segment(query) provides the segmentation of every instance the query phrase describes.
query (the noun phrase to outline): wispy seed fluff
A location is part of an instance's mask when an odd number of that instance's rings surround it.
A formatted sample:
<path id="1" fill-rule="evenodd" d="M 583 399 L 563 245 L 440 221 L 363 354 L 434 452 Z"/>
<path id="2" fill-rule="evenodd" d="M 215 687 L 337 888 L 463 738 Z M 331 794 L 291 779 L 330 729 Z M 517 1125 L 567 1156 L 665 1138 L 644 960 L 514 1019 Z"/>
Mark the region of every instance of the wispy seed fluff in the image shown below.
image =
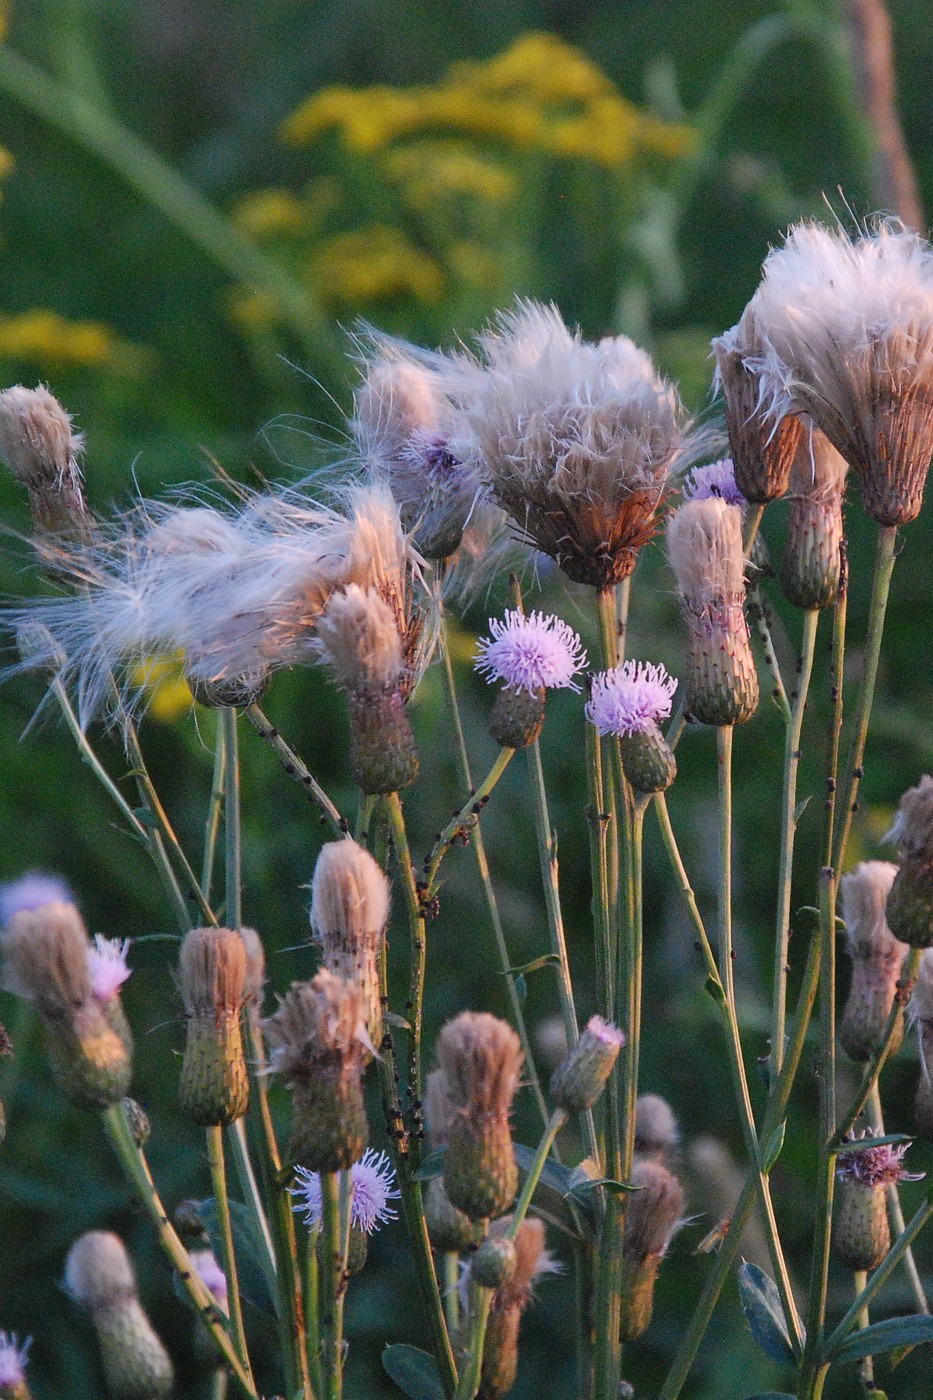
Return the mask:
<path id="1" fill-rule="evenodd" d="M 0 456 L 27 489 L 34 528 L 38 535 L 83 534 L 90 529 L 91 520 L 84 498 L 79 459 L 83 444 L 82 435 L 74 433 L 71 419 L 45 385 L 30 389 L 17 385 L 0 393 Z"/>
<path id="2" fill-rule="evenodd" d="M 687 711 L 700 722 L 722 726 L 748 721 L 758 705 L 759 688 L 743 606 L 745 596 L 743 547 L 740 511 L 723 500 L 713 498 L 686 502 L 669 518 L 667 533 L 668 555 L 682 595 L 688 631 Z"/>
<path id="3" fill-rule="evenodd" d="M 852 1270 L 874 1270 L 892 1247 L 885 1188 L 898 1182 L 920 1180 L 924 1174 L 909 1173 L 903 1169 L 902 1160 L 909 1144 L 898 1145 L 885 1144 L 880 1146 L 849 1149 L 838 1154 L 836 1169 L 837 1185 L 833 1227 L 833 1242 L 840 1261 Z M 872 1136 L 870 1128 L 863 1135 Z"/>
<path id="4" fill-rule="evenodd" d="M 546 689 L 579 688 L 574 679 L 586 664 L 586 654 L 576 633 L 556 616 L 533 612 L 526 615 L 517 609 L 505 611 L 504 619 L 490 619 L 489 626 L 492 637 L 480 639 L 475 669 L 491 681 L 498 680 L 504 683 L 495 700 L 490 718 L 490 734 L 503 747 L 516 749 L 526 747 L 538 737 L 544 722 Z"/>
<path id="5" fill-rule="evenodd" d="M 131 1075 L 131 1040 L 116 988 L 106 998 L 95 995 L 91 966 L 92 947 L 77 908 L 70 902 L 56 901 L 14 913 L 0 939 L 5 987 L 35 1005 L 43 1024 L 50 1063 L 59 1088 L 75 1106 L 100 1111 L 119 1101 L 128 1092 Z"/>
<path id="6" fill-rule="evenodd" d="M 271 1050 L 270 1070 L 280 1076 L 292 1094 L 292 1123 L 288 1154 L 293 1162 L 315 1172 L 331 1172 L 347 1169 L 362 1157 L 369 1138 L 362 1089 L 364 1059 L 371 1050 L 365 1024 L 362 994 L 356 985 L 322 968 L 310 982 L 294 983 L 275 1013 L 262 1023 Z"/>
<path id="7" fill-rule="evenodd" d="M 455 455 L 451 443 L 456 411 L 452 395 L 463 398 L 482 370 L 468 355 L 451 356 L 426 351 L 367 329 L 356 339 L 361 361 L 362 380 L 355 392 L 352 429 L 364 467 L 387 482 L 399 506 L 403 527 L 412 534 L 417 548 L 428 560 L 447 560 L 457 549 L 474 508 L 480 485 L 476 474 Z"/>
<path id="8" fill-rule="evenodd" d="M 794 414 L 784 413 L 776 424 L 768 413 L 759 365 L 766 349 L 755 296 L 746 307 L 737 325 L 712 341 L 717 366 L 716 381 L 723 395 L 736 487 L 746 501 L 762 504 L 782 496 L 787 490 L 792 465 L 802 433 L 800 421 Z"/>
<path id="9" fill-rule="evenodd" d="M 646 1331 L 652 1316 L 655 1284 L 660 1265 L 681 1220 L 684 1203 L 683 1191 L 677 1179 L 661 1162 L 641 1158 L 633 1167 L 631 1181 L 637 1189 L 627 1196 L 625 1212 L 621 1309 L 621 1335 L 623 1342 L 634 1341 Z"/>
<path id="10" fill-rule="evenodd" d="M 450 1201 L 473 1221 L 501 1216 L 512 1203 L 519 1183 L 512 1141 L 510 1115 L 523 1059 L 519 1038 L 510 1026 L 488 1013 L 464 1012 L 443 1026 L 437 1042 L 437 1061 L 445 1076 L 453 1110 L 444 1169 L 444 1185 Z"/>
<path id="11" fill-rule="evenodd" d="M 381 1044 L 383 1032 L 383 1013 L 380 990 L 379 957 L 389 918 L 390 888 L 388 879 L 369 852 L 350 839 L 326 843 L 322 848 L 315 866 L 312 884 L 311 924 L 316 938 L 323 949 L 325 968 L 356 984 L 360 990 L 369 1041 L 374 1048 Z"/>
<path id="12" fill-rule="evenodd" d="M 835 602 L 839 587 L 844 530 L 842 509 L 848 465 L 819 428 L 811 427 L 802 435 L 791 473 L 788 496 L 791 507 L 781 577 L 784 592 L 793 605 L 806 609 L 820 609 Z"/>
<path id="13" fill-rule="evenodd" d="M 848 998 L 840 1026 L 840 1039 L 847 1053 L 856 1061 L 867 1061 L 880 1042 L 897 993 L 897 986 L 908 947 L 893 936 L 887 924 L 885 913 L 888 896 L 898 868 L 889 862 L 861 862 L 854 871 L 843 876 L 840 885 L 842 912 L 846 927 L 848 949 L 852 963 L 852 979 Z M 888 1054 L 895 1054 L 903 1037 L 903 1016 L 899 1015 Z"/>
<path id="14" fill-rule="evenodd" d="M 635 1151 L 639 1156 L 650 1157 L 662 1162 L 672 1156 L 679 1144 L 679 1132 L 676 1118 L 672 1108 L 664 1098 L 653 1094 L 639 1095 L 636 1102 Z"/>
<path id="15" fill-rule="evenodd" d="M 933 777 L 925 775 L 918 785 L 903 794 L 888 839 L 896 841 L 902 863 L 892 884 L 887 907 L 888 922 L 894 936 L 914 947 L 930 947 L 933 943 Z"/>
<path id="16" fill-rule="evenodd" d="M 933 1140 L 933 950 L 927 949 L 922 955 L 908 1010 L 909 1021 L 916 1027 L 919 1045 L 921 1068 L 915 1102 L 915 1121 L 918 1132 L 928 1140 Z"/>
<path id="17" fill-rule="evenodd" d="M 658 722 L 670 714 L 677 681 L 667 673 L 663 666 L 629 660 L 617 668 L 594 675 L 585 711 L 586 716 L 601 735 L 614 735 L 619 738 L 622 760 L 626 775 L 637 792 L 665 791 L 676 775 L 676 762 L 673 752 L 660 730 Z"/>
<path id="18" fill-rule="evenodd" d="M 530 544 L 552 557 L 569 578 L 605 589 L 632 573 L 639 548 L 654 534 L 656 513 L 666 492 L 670 470 L 683 445 L 683 414 L 675 390 L 659 377 L 648 355 L 624 335 L 589 345 L 566 327 L 556 307 L 521 301 L 480 338 L 488 368 L 463 410 L 468 432 L 464 453 L 474 464 L 491 495 Z"/>
<path id="19" fill-rule="evenodd" d="M 860 477 L 865 508 L 880 525 L 893 527 L 917 516 L 933 448 L 933 249 L 918 235 L 893 221 L 881 223 L 869 234 L 853 238 L 843 231 L 805 222 L 791 227 L 784 246 L 767 256 L 756 302 L 767 347 L 760 361 L 763 382 L 776 421 L 786 412 L 808 414 Z"/>
<path id="20" fill-rule="evenodd" d="M 476 1223 L 452 1204 L 447 1194 L 442 1176 L 437 1176 L 427 1182 L 424 1192 L 425 1216 L 432 1245 L 436 1251 L 461 1253 L 478 1244 L 482 1236 L 482 1226 Z M 448 1147 L 451 1126 L 456 1112 L 444 1071 L 436 1067 L 426 1078 L 424 1108 L 428 1145 L 432 1152 Z"/>
<path id="21" fill-rule="evenodd" d="M 107 1388 L 114 1400 L 155 1400 L 170 1393 L 174 1377 L 170 1360 L 139 1302 L 133 1268 L 122 1243 L 115 1234 L 95 1231 L 84 1235 L 75 1242 L 68 1254 L 65 1270 L 65 1288 L 74 1301 L 88 1312 L 98 1338 Z"/>
<path id="22" fill-rule="evenodd" d="M 247 950 L 237 930 L 208 927 L 190 930 L 182 942 L 179 959 L 178 978 L 186 1013 L 186 1043 L 179 1084 L 180 1099 L 183 1110 L 194 1122 L 204 1126 L 228 1125 L 245 1115 L 249 1098 L 249 1082 L 242 1036 L 241 1020 L 246 998 Z"/>

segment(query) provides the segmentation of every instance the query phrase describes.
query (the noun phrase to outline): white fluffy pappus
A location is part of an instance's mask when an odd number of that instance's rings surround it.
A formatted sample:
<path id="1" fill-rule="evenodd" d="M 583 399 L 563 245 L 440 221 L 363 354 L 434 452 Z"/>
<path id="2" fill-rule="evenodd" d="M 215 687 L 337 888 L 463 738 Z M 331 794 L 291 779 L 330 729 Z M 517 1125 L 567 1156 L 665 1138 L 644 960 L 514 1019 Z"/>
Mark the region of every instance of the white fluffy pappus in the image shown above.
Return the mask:
<path id="1" fill-rule="evenodd" d="M 473 394 L 462 404 L 462 439 L 454 445 L 459 456 L 473 465 L 493 499 L 504 509 L 525 539 L 553 558 L 570 578 L 603 587 L 628 576 L 638 549 L 653 533 L 655 513 L 663 497 L 670 473 L 684 449 L 683 413 L 675 390 L 658 375 L 648 355 L 623 335 L 591 345 L 569 331 L 555 307 L 520 301 L 479 339 L 488 365 Z"/>
<path id="2" fill-rule="evenodd" d="M 744 599 L 744 558 L 740 509 L 721 498 L 691 499 L 673 513 L 668 522 L 667 539 L 669 560 L 688 608 L 699 615 L 712 605 L 741 603 Z"/>
<path id="3" fill-rule="evenodd" d="M 917 515 L 933 447 L 933 249 L 923 238 L 894 221 L 885 221 L 858 237 L 811 222 L 791 227 L 784 246 L 769 253 L 756 299 L 759 321 L 768 346 L 756 366 L 774 420 L 787 413 L 807 413 L 860 476 L 866 509 L 883 526 L 904 523 Z"/>
<path id="4" fill-rule="evenodd" d="M 88 945 L 87 955 L 92 994 L 98 1001 L 105 1002 L 113 998 L 131 974 L 127 959 L 130 943 L 129 939 L 111 939 L 97 933 Z"/>
<path id="5" fill-rule="evenodd" d="M 385 929 L 389 918 L 391 886 L 387 877 L 371 854 L 351 838 L 324 843 L 316 862 L 312 881 L 311 926 L 320 939 L 337 938 L 350 942 L 358 942 L 379 937 Z"/>

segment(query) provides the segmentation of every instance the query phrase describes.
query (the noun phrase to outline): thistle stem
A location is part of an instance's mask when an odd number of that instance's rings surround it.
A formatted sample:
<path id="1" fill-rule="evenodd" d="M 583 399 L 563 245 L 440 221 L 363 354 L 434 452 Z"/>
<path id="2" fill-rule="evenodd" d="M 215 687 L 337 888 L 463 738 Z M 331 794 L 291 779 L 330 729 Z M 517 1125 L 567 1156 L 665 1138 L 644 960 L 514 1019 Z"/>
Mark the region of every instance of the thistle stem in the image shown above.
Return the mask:
<path id="1" fill-rule="evenodd" d="M 473 1400 L 477 1394 L 481 1383 L 485 1338 L 490 1310 L 494 1293 L 492 1289 L 475 1287 L 471 1301 L 469 1347 L 454 1395 L 454 1400 Z"/>
<path id="2" fill-rule="evenodd" d="M 455 1251 L 444 1251 L 441 1256 L 444 1308 L 449 1334 L 454 1335 L 459 1326 L 460 1314 L 458 1286 L 459 1282 L 459 1256 Z"/>
<path id="3" fill-rule="evenodd" d="M 797 684 L 785 737 L 780 843 L 780 851 L 773 990 L 772 1027 L 769 1078 L 774 1080 L 780 1071 L 784 1053 L 786 1012 L 787 966 L 790 932 L 794 850 L 797 819 L 797 783 L 802 728 L 813 664 L 819 614 L 817 610 L 808 610 L 804 616 L 801 650 L 797 671 Z"/>
<path id="4" fill-rule="evenodd" d="M 227 1128 L 227 1137 L 244 1200 L 251 1214 L 265 1253 L 267 1269 L 272 1277 L 278 1272 L 274 1248 L 262 1199 L 249 1154 L 245 1122 L 241 1117 Z"/>
<path id="5" fill-rule="evenodd" d="M 515 753 L 514 749 L 502 747 L 486 777 L 455 816 L 447 823 L 433 847 L 425 863 L 425 883 L 430 894 L 434 891 L 438 869 L 445 855 L 459 837 L 477 839 L 480 813 Z"/>
<path id="6" fill-rule="evenodd" d="M 351 830 L 348 823 L 302 761 L 286 742 L 276 727 L 271 724 L 258 704 L 254 702 L 244 708 L 244 713 L 259 735 L 270 747 L 282 763 L 285 773 L 302 787 L 309 801 L 319 809 L 323 818 L 331 827 L 336 836 L 347 836 Z"/>
<path id="7" fill-rule="evenodd" d="M 227 1282 L 231 1325 L 238 1352 L 246 1370 L 250 1370 L 248 1350 L 243 1320 L 229 1203 L 223 1147 L 223 1132 L 220 1126 L 210 1126 L 205 1129 L 209 1165 L 221 1239 L 223 1267 Z"/>
<path id="8" fill-rule="evenodd" d="M 749 619 L 757 634 L 764 653 L 765 662 L 772 676 L 773 682 L 773 697 L 779 708 L 786 723 L 791 722 L 791 709 L 774 646 L 766 604 L 757 581 L 747 585 L 746 594 L 748 602 L 747 610 Z"/>
<path id="9" fill-rule="evenodd" d="M 225 782 L 224 799 L 226 904 L 225 917 L 229 927 L 238 930 L 242 924 L 241 894 L 242 890 L 241 853 L 240 771 L 238 749 L 237 712 L 232 708 L 226 708 L 221 712 L 225 738 Z"/>
<path id="10" fill-rule="evenodd" d="M 342 1324 L 342 1311 L 339 1306 L 339 1295 L 343 1287 L 341 1259 L 339 1192 L 339 1178 L 336 1172 L 322 1172 L 320 1176 L 322 1199 L 321 1254 L 321 1326 L 324 1392 L 327 1400 L 341 1400 L 343 1388 Z"/>
<path id="11" fill-rule="evenodd" d="M 567 1112 L 557 1108 L 552 1114 L 541 1138 L 533 1161 L 525 1177 L 520 1194 L 512 1212 L 512 1219 L 506 1237 L 514 1242 L 526 1215 L 539 1180 L 557 1135 L 567 1121 Z"/>
<path id="12" fill-rule="evenodd" d="M 418 1165 L 423 1135 L 421 1045 L 423 1022 L 423 1005 L 426 965 L 426 928 L 410 853 L 401 799 L 397 791 L 386 795 L 385 805 L 389 818 L 399 875 L 404 894 L 411 937 L 411 952 L 409 994 L 406 1007 L 410 1029 L 409 1086 L 413 1114 L 414 1166 Z"/>
<path id="13" fill-rule="evenodd" d="M 319 1322 L 320 1299 L 319 1294 L 319 1279 L 320 1271 L 317 1250 L 318 1229 L 310 1229 L 306 1243 L 305 1278 L 305 1318 L 308 1366 L 314 1387 L 323 1397 L 325 1393 L 321 1369 L 321 1342 Z"/>
<path id="14" fill-rule="evenodd" d="M 862 1391 L 867 1400 L 871 1395 L 874 1389 L 874 1376 L 873 1359 L 870 1355 L 859 1359 L 857 1363 L 857 1373 Z M 858 1298 L 863 1291 L 867 1280 L 867 1273 L 863 1271 L 854 1271 L 853 1278 L 855 1297 Z M 858 1323 L 859 1328 L 867 1328 L 870 1324 L 869 1308 L 865 1307 L 859 1312 Z"/>
<path id="15" fill-rule="evenodd" d="M 193 1266 L 189 1255 L 169 1220 L 154 1183 L 142 1150 L 135 1144 L 121 1105 L 114 1105 L 101 1115 L 104 1129 L 122 1167 L 155 1225 L 161 1246 L 171 1261 L 185 1290 L 231 1372 L 242 1394 L 253 1400 L 258 1400 L 258 1394 L 248 1368 L 244 1366 L 213 1297 Z"/>
<path id="16" fill-rule="evenodd" d="M 211 791 L 205 825 L 201 883 L 201 892 L 206 902 L 210 903 L 217 840 L 222 812 L 226 764 L 226 744 L 223 719 L 218 713 L 217 718 Z"/>

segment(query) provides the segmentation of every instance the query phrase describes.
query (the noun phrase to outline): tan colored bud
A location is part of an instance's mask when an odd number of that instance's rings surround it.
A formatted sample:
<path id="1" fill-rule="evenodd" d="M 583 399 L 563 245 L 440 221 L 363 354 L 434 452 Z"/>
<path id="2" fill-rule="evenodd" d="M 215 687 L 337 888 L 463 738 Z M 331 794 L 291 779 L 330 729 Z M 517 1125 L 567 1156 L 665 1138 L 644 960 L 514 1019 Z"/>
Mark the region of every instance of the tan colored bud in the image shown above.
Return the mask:
<path id="1" fill-rule="evenodd" d="M 785 594 L 791 603 L 803 609 L 819 609 L 832 605 L 838 593 L 844 532 L 842 508 L 848 465 L 826 437 L 816 427 L 802 436 L 791 475 L 789 499 L 791 506 L 781 577 Z"/>
<path id="2" fill-rule="evenodd" d="M 494 1294 L 487 1329 L 479 1397 L 483 1400 L 501 1400 L 513 1387 L 517 1376 L 519 1331 L 522 1314 L 532 1300 L 534 1282 L 540 1277 L 557 1269 L 545 1247 L 544 1225 L 539 1219 L 525 1219 L 520 1227 L 514 1245 L 514 1265 Z M 495 1251 L 511 1225 L 511 1216 L 492 1223 L 484 1248 Z M 472 1278 L 475 1265 L 475 1258 L 469 1267 Z"/>
<path id="3" fill-rule="evenodd" d="M 712 342 L 717 364 L 718 379 L 724 396 L 726 421 L 737 487 L 747 501 L 762 505 L 781 496 L 787 491 L 792 466 L 803 431 L 800 419 L 788 414 L 776 426 L 763 406 L 760 376 L 748 363 L 762 355 L 764 344 L 753 299 L 746 308 L 738 324 Z"/>
<path id="4" fill-rule="evenodd" d="M 848 947 L 852 961 L 852 979 L 848 998 L 840 1026 L 840 1041 L 850 1057 L 858 1061 L 867 1061 L 880 1042 L 896 997 L 898 980 L 909 948 L 894 937 L 886 923 L 885 908 L 898 868 L 889 862 L 862 862 L 854 871 L 842 877 L 840 888 L 843 917 L 846 923 Z M 889 1053 L 893 1055 L 900 1046 L 903 1035 L 903 1015 L 899 1014 Z"/>
<path id="5" fill-rule="evenodd" d="M 698 721 L 721 727 L 744 722 L 754 714 L 759 701 L 759 688 L 743 606 L 745 593 L 741 511 L 718 497 L 687 501 L 669 518 L 667 535 L 669 559 L 681 590 L 688 630 L 687 710 Z"/>
<path id="6" fill-rule="evenodd" d="M 450 1201 L 473 1221 L 501 1216 L 512 1203 L 519 1183 L 509 1120 L 523 1058 L 518 1036 L 506 1023 L 486 1013 L 465 1012 L 443 1026 L 437 1045 L 438 1062 L 446 1077 L 454 1112 L 449 1131 L 449 1144 L 444 1167 L 444 1185 Z"/>
<path id="7" fill-rule="evenodd" d="M 449 1201 L 441 1176 L 428 1181 L 424 1194 L 424 1209 L 430 1240 L 436 1251 L 462 1253 L 480 1242 L 483 1235 L 483 1225 L 473 1221 Z M 424 1107 L 428 1144 L 432 1152 L 446 1147 L 449 1141 L 450 1126 L 455 1112 L 444 1071 L 437 1068 L 428 1074 L 425 1087 Z"/>
<path id="8" fill-rule="evenodd" d="M 543 686 L 533 692 L 521 687 L 503 686 L 497 694 L 490 713 L 489 732 L 494 741 L 504 748 L 521 749 L 529 746 L 540 736 L 545 716 L 545 690 Z"/>
<path id="9" fill-rule="evenodd" d="M 360 987 L 367 1031 L 373 1048 L 380 1046 L 383 1034 L 383 1011 L 380 980 L 380 956 L 389 916 L 390 902 L 390 883 L 370 853 L 350 839 L 326 843 L 322 848 L 315 867 L 312 885 L 311 925 L 324 951 L 324 967 Z"/>
<path id="10" fill-rule="evenodd" d="M 315 1172 L 346 1170 L 361 1158 L 368 1142 L 368 1128 L 362 1091 L 362 1068 L 368 1047 L 361 993 L 354 985 L 322 968 L 310 983 L 294 983 L 274 1015 L 262 1022 L 271 1050 L 270 1069 L 279 1074 L 291 1092 L 293 1108 L 289 1155 L 293 1162 Z"/>
<path id="11" fill-rule="evenodd" d="M 190 930 L 182 943 L 179 960 L 179 981 L 186 1012 L 186 1044 L 179 1084 L 180 1102 L 185 1113 L 196 1123 L 203 1126 L 228 1125 L 244 1115 L 248 1107 L 249 1083 L 242 1037 L 241 1017 L 245 1001 L 246 947 L 238 932 L 228 929 L 209 927 Z"/>
<path id="12" fill-rule="evenodd" d="M 48 389 L 41 385 L 32 390 L 17 385 L 0 393 L 0 455 L 27 489 L 35 529 L 38 534 L 83 534 L 89 530 L 90 517 L 85 503 L 78 460 L 83 440 L 73 432 L 71 419 Z"/>
<path id="13" fill-rule="evenodd" d="M 924 776 L 918 785 L 906 792 L 901 799 L 897 816 L 888 837 L 897 841 L 902 861 L 892 886 L 887 905 L 888 922 L 894 936 L 913 947 L 927 948 L 933 945 L 933 777 Z"/>
<path id="14" fill-rule="evenodd" d="M 90 1231 L 74 1243 L 67 1258 L 65 1280 L 67 1289 L 73 1300 L 88 1311 L 97 1334 L 107 1387 L 114 1400 L 156 1400 L 171 1393 L 174 1376 L 169 1357 L 140 1305 L 133 1269 L 122 1243 L 114 1234 Z"/>
<path id="15" fill-rule="evenodd" d="M 643 1159 L 634 1164 L 631 1183 L 639 1189 L 627 1195 L 625 1212 L 621 1306 L 621 1337 L 624 1342 L 635 1340 L 647 1329 L 652 1316 L 655 1283 L 660 1265 L 682 1216 L 684 1201 L 683 1191 L 676 1177 L 659 1162 Z"/>
<path id="16" fill-rule="evenodd" d="M 624 1033 L 598 1016 L 593 1016 L 575 1046 L 551 1078 L 550 1091 L 556 1106 L 569 1114 L 579 1114 L 593 1107 L 605 1087 L 625 1040 Z"/>

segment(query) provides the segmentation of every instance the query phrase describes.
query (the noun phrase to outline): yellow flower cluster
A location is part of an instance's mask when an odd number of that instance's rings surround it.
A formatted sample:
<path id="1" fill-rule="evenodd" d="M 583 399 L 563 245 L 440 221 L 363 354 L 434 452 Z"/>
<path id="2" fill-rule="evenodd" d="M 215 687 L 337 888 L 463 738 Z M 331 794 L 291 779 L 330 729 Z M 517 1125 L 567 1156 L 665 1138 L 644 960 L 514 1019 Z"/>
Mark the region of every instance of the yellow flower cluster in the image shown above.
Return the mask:
<path id="1" fill-rule="evenodd" d="M 325 304 L 351 304 L 395 297 L 413 296 L 418 301 L 433 303 L 440 299 L 445 283 L 444 271 L 437 261 L 410 241 L 401 230 L 381 225 L 372 226 L 339 234 L 325 243 L 314 253 L 313 268 L 317 290 Z"/>
<path id="2" fill-rule="evenodd" d="M 302 202 L 293 192 L 283 188 L 269 188 L 251 192 L 240 200 L 234 212 L 236 221 L 243 231 L 260 241 L 267 238 L 300 233 L 305 226 L 306 216 Z"/>
<path id="3" fill-rule="evenodd" d="M 192 693 L 184 676 L 182 658 L 179 654 L 171 657 L 148 657 L 133 668 L 130 679 L 133 686 L 143 692 L 147 699 L 149 716 L 158 722 L 171 724 L 189 712 L 194 704 Z"/>
<path id="4" fill-rule="evenodd" d="M 606 74 L 582 52 L 551 33 L 531 33 L 520 37 L 506 52 L 487 61 L 456 63 L 438 85 L 400 89 L 383 85 L 364 89 L 330 87 L 308 98 L 284 123 L 280 133 L 287 144 L 299 146 L 312 142 L 329 130 L 337 130 L 350 149 L 370 154 L 415 135 L 434 132 L 467 136 L 516 148 L 587 160 L 611 168 L 623 168 L 640 154 L 674 157 L 693 149 L 695 133 L 684 125 L 665 123 L 642 112 L 622 97 Z"/>
<path id="5" fill-rule="evenodd" d="M 36 308 L 15 316 L 0 316 L 0 359 L 27 360 L 44 368 L 97 367 L 115 362 L 120 343 L 114 333 L 104 324 L 88 321 L 72 322 L 51 310 Z"/>
<path id="6" fill-rule="evenodd" d="M 516 176 L 501 163 L 482 155 L 463 142 L 445 141 L 419 141 L 388 151 L 383 164 L 389 174 L 400 186 L 413 207 L 430 209 L 439 199 L 465 197 L 493 204 L 503 204 L 515 195 L 517 188 Z"/>

